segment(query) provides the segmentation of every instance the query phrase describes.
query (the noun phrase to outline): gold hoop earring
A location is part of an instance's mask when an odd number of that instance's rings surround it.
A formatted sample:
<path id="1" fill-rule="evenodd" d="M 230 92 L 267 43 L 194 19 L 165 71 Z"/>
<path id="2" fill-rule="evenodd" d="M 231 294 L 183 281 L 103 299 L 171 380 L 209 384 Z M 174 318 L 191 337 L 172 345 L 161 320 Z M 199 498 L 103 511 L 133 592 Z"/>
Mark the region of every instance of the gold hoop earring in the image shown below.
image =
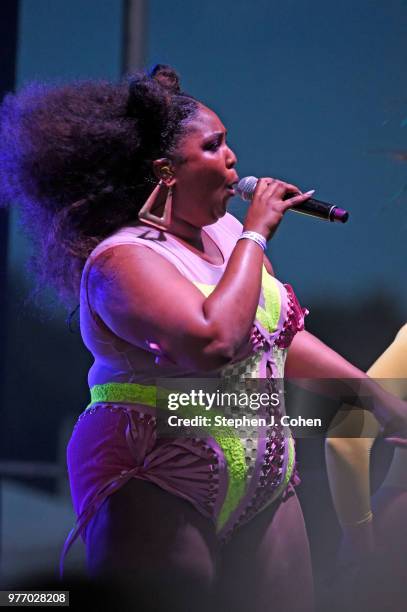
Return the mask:
<path id="1" fill-rule="evenodd" d="M 169 166 L 163 166 L 161 169 L 162 176 L 163 175 L 169 177 L 173 176 L 173 172 L 171 170 Z"/>
<path id="2" fill-rule="evenodd" d="M 172 187 L 169 187 L 165 202 L 163 215 L 160 217 L 151 213 L 151 209 L 157 205 L 162 185 L 164 185 L 163 180 L 160 180 L 139 212 L 138 215 L 139 220 L 147 224 L 162 230 L 168 230 L 171 223 L 172 199 Z"/>

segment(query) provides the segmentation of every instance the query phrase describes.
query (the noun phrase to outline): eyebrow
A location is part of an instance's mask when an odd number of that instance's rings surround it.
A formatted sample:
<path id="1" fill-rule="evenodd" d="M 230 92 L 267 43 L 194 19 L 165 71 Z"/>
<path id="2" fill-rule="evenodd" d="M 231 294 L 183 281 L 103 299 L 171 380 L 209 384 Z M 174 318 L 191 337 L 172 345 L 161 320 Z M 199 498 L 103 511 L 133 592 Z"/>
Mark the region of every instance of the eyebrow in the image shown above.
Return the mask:
<path id="1" fill-rule="evenodd" d="M 219 131 L 213 132 L 210 136 L 210 137 L 227 135 L 227 130 L 223 131 Z"/>

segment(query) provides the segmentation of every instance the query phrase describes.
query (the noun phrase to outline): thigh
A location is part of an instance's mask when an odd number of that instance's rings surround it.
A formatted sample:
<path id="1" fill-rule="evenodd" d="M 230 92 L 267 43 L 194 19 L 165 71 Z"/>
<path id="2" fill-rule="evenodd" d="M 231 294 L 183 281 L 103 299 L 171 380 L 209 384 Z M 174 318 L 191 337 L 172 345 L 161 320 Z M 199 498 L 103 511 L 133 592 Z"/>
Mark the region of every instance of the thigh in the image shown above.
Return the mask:
<path id="1" fill-rule="evenodd" d="M 277 502 L 257 515 L 249 523 L 238 530 L 222 551 L 220 578 L 218 585 L 218 598 L 221 603 L 221 609 L 226 609 L 233 606 L 234 612 L 248 610 L 259 612 L 269 611 L 288 612 L 311 612 L 313 608 L 313 586 L 309 545 L 299 501 L 291 486 L 284 499 Z"/>
<path id="2" fill-rule="evenodd" d="M 111 577 L 133 585 L 136 590 L 160 595 L 164 605 L 170 602 L 174 609 L 187 610 L 192 598 L 198 598 L 202 604 L 208 600 L 215 577 L 218 547 L 214 525 L 197 511 L 189 502 L 167 492 L 152 483 L 138 479 L 132 479 L 116 492 L 108 497 L 88 525 L 86 532 L 86 548 L 88 571 L 92 577 Z"/>

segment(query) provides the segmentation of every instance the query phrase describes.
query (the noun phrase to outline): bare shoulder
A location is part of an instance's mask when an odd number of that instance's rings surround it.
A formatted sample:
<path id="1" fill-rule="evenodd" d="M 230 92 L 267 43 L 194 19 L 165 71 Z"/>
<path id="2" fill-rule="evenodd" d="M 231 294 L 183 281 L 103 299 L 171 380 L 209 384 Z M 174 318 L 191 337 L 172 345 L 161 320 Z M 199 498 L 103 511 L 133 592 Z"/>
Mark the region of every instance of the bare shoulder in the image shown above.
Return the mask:
<path id="1" fill-rule="evenodd" d="M 107 300 L 111 305 L 124 299 L 134 305 L 139 301 L 149 301 L 159 300 L 169 291 L 175 295 L 186 286 L 193 286 L 179 271 L 175 266 L 163 256 L 147 246 L 136 244 L 122 244 L 115 245 L 98 255 L 91 267 L 88 286 L 97 306 L 105 305 Z"/>
<path id="2" fill-rule="evenodd" d="M 163 268 L 167 273 L 169 269 L 178 273 L 175 267 L 162 256 L 154 250 L 141 244 L 117 244 L 110 247 L 97 256 L 93 261 L 90 272 L 90 277 L 108 281 L 128 276 L 130 276 L 132 280 L 136 271 L 141 274 L 148 272 L 153 268 L 158 276 Z"/>
<path id="3" fill-rule="evenodd" d="M 380 379 L 381 378 L 406 379 L 407 375 L 407 325 L 404 325 L 399 331 L 393 341 L 376 360 L 369 369 L 368 372 L 369 376 Z"/>
<path id="4" fill-rule="evenodd" d="M 395 338 L 395 342 L 396 342 L 404 347 L 406 351 L 406 359 L 407 357 L 407 323 L 400 328 Z"/>
<path id="5" fill-rule="evenodd" d="M 202 318 L 202 304 L 205 298 L 196 286 L 188 279 L 166 258 L 147 246 L 131 244 L 121 244 L 113 247 L 102 253 L 96 258 L 91 270 L 89 282 L 89 297 L 93 308 L 105 323 L 122 338 L 128 339 L 137 344 L 147 332 L 153 337 L 157 337 L 157 328 L 179 330 L 184 326 L 194 326 L 196 320 Z"/>

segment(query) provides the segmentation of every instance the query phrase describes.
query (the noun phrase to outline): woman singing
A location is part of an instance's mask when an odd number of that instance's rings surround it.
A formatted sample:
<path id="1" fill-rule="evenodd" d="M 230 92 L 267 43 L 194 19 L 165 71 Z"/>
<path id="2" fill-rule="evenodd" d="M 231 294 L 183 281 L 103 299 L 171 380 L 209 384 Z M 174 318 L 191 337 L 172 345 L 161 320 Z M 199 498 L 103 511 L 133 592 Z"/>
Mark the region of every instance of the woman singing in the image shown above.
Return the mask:
<path id="1" fill-rule="evenodd" d="M 303 518 L 294 488 L 297 483 L 293 438 L 282 425 L 264 426 L 254 436 L 222 437 L 212 430 L 197 438 L 160 436 L 157 430 L 156 379 L 164 378 L 278 379 L 284 376 L 361 379 L 365 375 L 303 329 L 304 314 L 291 287 L 276 280 L 264 252 L 287 209 L 308 199 L 313 192 L 301 193 L 297 186 L 271 178 L 260 178 L 243 225 L 227 212 L 227 203 L 234 194 L 236 156 L 227 143 L 225 126 L 212 110 L 180 90 L 178 77 L 170 67 L 158 65 L 149 75 L 142 73 L 123 83 L 89 82 L 53 87 L 34 85 L 6 98 L 2 107 L 2 187 L 8 201 L 19 201 L 28 227 L 36 242 L 35 256 L 44 281 L 55 285 L 63 298 L 79 299 L 81 334 L 94 359 L 88 378 L 92 401 L 76 422 L 67 450 L 68 470 L 77 523 L 67 540 L 61 561 L 78 534 L 85 541 L 89 575 L 121 578 L 172 610 L 231 609 L 310 611 L 314 605 L 309 548 Z M 407 430 L 405 405 L 372 383 L 373 410 L 388 438 L 403 444 Z"/>

